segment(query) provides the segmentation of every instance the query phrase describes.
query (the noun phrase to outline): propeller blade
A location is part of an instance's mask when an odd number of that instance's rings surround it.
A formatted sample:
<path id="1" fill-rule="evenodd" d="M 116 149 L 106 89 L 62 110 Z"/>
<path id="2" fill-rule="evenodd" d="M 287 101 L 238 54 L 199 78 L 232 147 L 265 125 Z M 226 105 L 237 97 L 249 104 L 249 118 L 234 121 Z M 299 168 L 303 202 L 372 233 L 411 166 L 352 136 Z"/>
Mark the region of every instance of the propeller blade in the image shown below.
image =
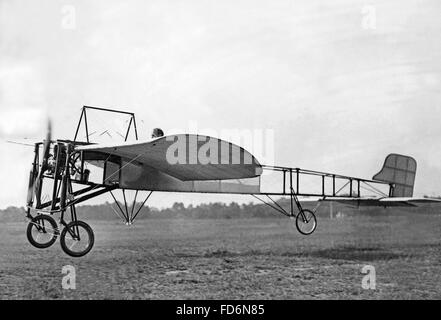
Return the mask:
<path id="1" fill-rule="evenodd" d="M 50 147 L 52 132 L 52 126 L 51 121 L 49 118 L 48 123 L 46 137 L 43 148 L 44 152 L 43 153 L 44 157 L 43 158 L 43 164 L 46 160 L 47 163 L 47 159 L 49 155 L 49 151 Z"/>
<path id="2" fill-rule="evenodd" d="M 7 139 L 6 143 L 12 144 L 25 146 L 34 147 L 34 144 L 21 142 L 8 140 Z"/>
<path id="3" fill-rule="evenodd" d="M 40 199 L 41 193 L 41 189 L 42 177 L 47 168 L 48 159 L 49 157 L 50 147 L 52 135 L 52 123 L 50 119 L 48 119 L 47 131 L 46 132 L 46 137 L 43 144 L 43 154 L 42 165 L 35 180 L 30 188 L 30 191 L 32 188 L 32 199 L 36 193 L 37 199 Z"/>

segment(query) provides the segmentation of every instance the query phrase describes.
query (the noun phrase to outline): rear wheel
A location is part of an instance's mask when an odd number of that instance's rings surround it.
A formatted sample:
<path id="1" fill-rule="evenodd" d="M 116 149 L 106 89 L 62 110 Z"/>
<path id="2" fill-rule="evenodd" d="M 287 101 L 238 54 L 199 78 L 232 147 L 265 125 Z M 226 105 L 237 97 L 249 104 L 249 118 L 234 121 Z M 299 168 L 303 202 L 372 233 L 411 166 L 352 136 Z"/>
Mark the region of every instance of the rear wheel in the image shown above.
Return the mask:
<path id="1" fill-rule="evenodd" d="M 306 209 L 299 212 L 296 218 L 296 225 L 297 229 L 300 233 L 304 235 L 308 235 L 312 234 L 315 230 L 317 226 L 317 222 L 316 218 L 314 214 L 311 210 Z"/>
<path id="2" fill-rule="evenodd" d="M 51 216 L 47 215 L 38 215 L 32 219 L 27 228 L 27 237 L 29 242 L 35 247 L 40 249 L 44 249 L 49 247 L 53 245 L 58 237 L 59 233 L 57 225 L 55 221 Z"/>
<path id="3" fill-rule="evenodd" d="M 62 248 L 65 253 L 73 257 L 81 257 L 87 254 L 92 248 L 94 244 L 94 234 L 92 228 L 86 223 L 82 221 L 74 221 L 70 223 L 62 230 L 60 238 L 60 243 Z"/>

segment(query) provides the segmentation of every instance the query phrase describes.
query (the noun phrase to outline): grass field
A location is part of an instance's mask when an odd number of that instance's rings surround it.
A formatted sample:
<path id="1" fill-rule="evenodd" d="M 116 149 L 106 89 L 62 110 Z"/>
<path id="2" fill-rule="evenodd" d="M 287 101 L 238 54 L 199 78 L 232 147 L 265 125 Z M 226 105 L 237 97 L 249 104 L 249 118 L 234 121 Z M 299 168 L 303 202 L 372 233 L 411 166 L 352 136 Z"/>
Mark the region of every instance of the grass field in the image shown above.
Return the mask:
<path id="1" fill-rule="evenodd" d="M 334 219 L 321 218 L 316 233 L 308 237 L 298 235 L 289 219 L 199 220 L 141 220 L 133 226 L 127 227 L 116 222 L 88 221 L 95 230 L 95 247 L 86 257 L 73 259 L 63 253 L 58 242 L 51 248 L 44 250 L 35 249 L 27 242 L 25 234 L 26 221 L 0 223 L 0 299 L 250 299 L 441 299 L 441 216 L 420 214 L 397 216 L 363 216 Z M 64 264 L 76 267 L 76 290 L 63 290 L 61 284 L 63 275 L 61 271 Z M 376 290 L 364 290 L 361 285 L 364 275 L 360 272 L 365 264 L 376 268 Z"/>

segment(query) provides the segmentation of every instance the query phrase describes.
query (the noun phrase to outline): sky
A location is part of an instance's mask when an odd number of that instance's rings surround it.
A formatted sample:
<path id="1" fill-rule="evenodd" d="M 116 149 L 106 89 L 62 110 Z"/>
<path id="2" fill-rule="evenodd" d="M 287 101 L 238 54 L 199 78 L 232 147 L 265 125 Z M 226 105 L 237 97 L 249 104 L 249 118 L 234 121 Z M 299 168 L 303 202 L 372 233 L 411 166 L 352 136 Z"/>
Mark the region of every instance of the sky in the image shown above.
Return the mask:
<path id="1" fill-rule="evenodd" d="M 55 1 L 0 0 L 0 176 L 3 180 L 0 195 L 0 208 L 24 204 L 33 148 L 7 143 L 8 140 L 43 139 L 47 116 L 52 119 L 54 137 L 72 139 L 82 105 L 113 107 L 135 112 L 140 124 L 140 138 L 148 138 L 152 128 L 159 127 L 166 132 L 204 130 L 241 130 L 270 133 L 268 159 L 278 165 L 333 172 L 367 178 L 378 172 L 387 154 L 400 153 L 414 156 L 419 164 L 414 195 L 441 195 L 441 151 L 439 139 L 441 135 L 441 21 L 439 17 L 441 2 L 437 1 L 278 0 L 170 1 L 159 0 L 133 1 L 95 0 Z M 180 201 L 186 204 L 215 201 L 250 201 L 249 197 L 241 197 L 188 194 L 159 194 L 152 198 L 151 205 L 161 207 Z M 94 201 L 109 200 L 104 197 Z"/>

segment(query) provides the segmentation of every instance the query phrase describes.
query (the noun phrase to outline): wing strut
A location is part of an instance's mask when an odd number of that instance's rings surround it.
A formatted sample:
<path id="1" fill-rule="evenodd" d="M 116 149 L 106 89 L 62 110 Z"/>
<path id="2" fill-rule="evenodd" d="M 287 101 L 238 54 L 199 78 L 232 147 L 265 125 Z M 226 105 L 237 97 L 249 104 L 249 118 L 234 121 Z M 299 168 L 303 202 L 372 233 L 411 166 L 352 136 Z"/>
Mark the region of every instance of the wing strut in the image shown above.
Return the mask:
<path id="1" fill-rule="evenodd" d="M 139 195 L 139 191 L 137 190 L 134 197 L 133 202 L 131 207 L 129 207 L 126 195 L 126 190 L 122 189 L 123 200 L 123 207 L 117 199 L 114 193 L 110 191 L 112 197 L 119 210 L 119 212 L 112 207 L 113 211 L 117 214 L 117 216 L 123 220 L 126 225 L 132 225 L 146 203 L 153 193 L 153 191 L 149 192 L 141 204 L 138 208 L 136 208 L 138 195 Z"/>
<path id="2" fill-rule="evenodd" d="M 261 198 L 254 194 L 252 196 L 263 203 L 282 214 L 295 220 L 296 227 L 299 232 L 304 235 L 308 235 L 312 234 L 315 230 L 317 226 L 317 220 L 315 214 L 321 203 L 319 201 L 316 206 L 313 210 L 305 209 L 303 208 L 301 203 L 298 198 L 297 194 L 291 186 L 290 191 L 290 210 L 288 211 L 284 208 L 271 197 L 270 194 L 259 194 L 266 196 L 271 202 L 265 200 Z M 297 207 L 298 213 L 295 212 L 295 207 Z"/>

